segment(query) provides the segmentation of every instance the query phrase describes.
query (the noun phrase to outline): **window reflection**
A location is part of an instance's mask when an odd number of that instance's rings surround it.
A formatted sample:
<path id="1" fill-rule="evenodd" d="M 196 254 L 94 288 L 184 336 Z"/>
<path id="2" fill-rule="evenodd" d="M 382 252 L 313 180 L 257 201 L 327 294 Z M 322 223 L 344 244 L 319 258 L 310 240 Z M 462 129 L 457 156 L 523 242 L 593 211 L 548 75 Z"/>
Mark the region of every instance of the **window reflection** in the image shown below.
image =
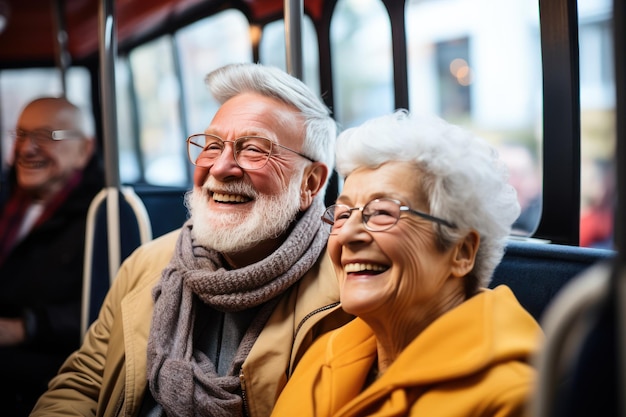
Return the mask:
<path id="1" fill-rule="evenodd" d="M 438 42 L 435 44 L 437 73 L 439 74 L 439 89 L 438 93 L 441 98 L 438 113 L 444 118 L 448 120 L 461 119 L 465 116 L 471 113 L 471 106 L 470 85 L 472 81 L 472 71 L 469 62 L 469 43 L 468 38 L 462 38 Z"/>

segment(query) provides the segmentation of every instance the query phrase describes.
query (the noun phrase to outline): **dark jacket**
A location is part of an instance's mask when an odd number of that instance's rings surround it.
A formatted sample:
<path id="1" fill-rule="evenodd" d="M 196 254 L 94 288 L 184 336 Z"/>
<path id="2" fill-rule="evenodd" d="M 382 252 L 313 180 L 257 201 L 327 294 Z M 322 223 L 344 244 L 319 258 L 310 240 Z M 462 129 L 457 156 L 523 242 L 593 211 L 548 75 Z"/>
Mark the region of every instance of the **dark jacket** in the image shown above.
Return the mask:
<path id="1" fill-rule="evenodd" d="M 20 242 L 13 248 L 5 262 L 0 265 L 0 317 L 26 317 L 28 341 L 19 347 L 0 348 L 0 381 L 4 389 L 20 380 L 35 385 L 39 381 L 44 384 L 54 375 L 65 358 L 79 346 L 84 248 L 87 211 L 93 198 L 104 186 L 102 168 L 95 157 L 85 169 L 81 182 L 69 195 L 67 199 L 46 222 L 36 227 Z M 0 217 L 6 205 L 6 201 L 1 201 Z M 9 185 L 14 186 L 14 176 L 12 171 Z"/>

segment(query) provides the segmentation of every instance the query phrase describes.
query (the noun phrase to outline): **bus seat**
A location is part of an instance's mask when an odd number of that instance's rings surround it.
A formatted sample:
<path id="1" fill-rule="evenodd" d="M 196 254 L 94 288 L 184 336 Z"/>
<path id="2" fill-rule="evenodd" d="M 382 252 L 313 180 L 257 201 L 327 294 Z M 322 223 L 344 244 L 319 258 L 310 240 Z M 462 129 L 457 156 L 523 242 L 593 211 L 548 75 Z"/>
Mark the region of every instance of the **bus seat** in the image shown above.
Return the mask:
<path id="1" fill-rule="evenodd" d="M 152 239 L 152 233 L 150 221 L 147 211 L 141 200 L 130 187 L 119 188 L 109 187 L 100 191 L 93 199 L 88 212 L 86 230 L 81 323 L 81 341 L 84 336 L 90 324 L 96 319 L 101 305 L 122 261 L 128 256 L 140 245 Z M 116 216 L 115 211 L 116 205 L 119 209 Z M 108 236 L 114 237 L 111 241 Z"/>
<path id="2" fill-rule="evenodd" d="M 542 325 L 545 331 L 546 339 L 542 350 L 536 359 L 538 371 L 538 381 L 531 405 L 532 415 L 536 417 L 554 417 L 617 416 L 621 398 L 619 372 L 620 361 L 618 351 L 616 291 L 611 289 L 613 262 L 604 262 L 590 268 L 567 284 L 545 312 Z"/>
<path id="3" fill-rule="evenodd" d="M 188 189 L 181 187 L 170 187 L 139 185 L 135 185 L 134 188 L 136 194 L 141 198 L 152 221 L 152 231 L 154 239 L 164 234 L 181 227 L 188 217 L 188 211 L 184 204 L 184 196 Z"/>
<path id="4" fill-rule="evenodd" d="M 119 190 L 115 188 L 102 190 L 94 199 L 88 213 L 86 239 L 81 326 L 81 340 L 89 325 L 96 319 L 101 305 L 119 266 L 138 246 L 147 241 L 181 227 L 187 218 L 187 210 L 184 203 L 185 188 L 136 185 L 123 187 Z M 106 202 L 110 192 L 119 203 L 119 227 L 120 235 L 117 259 L 111 259 L 108 236 L 107 207 Z"/>
<path id="5" fill-rule="evenodd" d="M 540 321 L 545 309 L 562 287 L 573 278 L 598 262 L 611 259 L 615 256 L 615 252 L 611 250 L 542 243 L 510 239 L 507 244 L 506 250 L 502 260 L 496 269 L 489 287 L 493 288 L 501 284 L 505 284 L 510 287 L 520 302 L 533 316 L 536 320 Z"/>

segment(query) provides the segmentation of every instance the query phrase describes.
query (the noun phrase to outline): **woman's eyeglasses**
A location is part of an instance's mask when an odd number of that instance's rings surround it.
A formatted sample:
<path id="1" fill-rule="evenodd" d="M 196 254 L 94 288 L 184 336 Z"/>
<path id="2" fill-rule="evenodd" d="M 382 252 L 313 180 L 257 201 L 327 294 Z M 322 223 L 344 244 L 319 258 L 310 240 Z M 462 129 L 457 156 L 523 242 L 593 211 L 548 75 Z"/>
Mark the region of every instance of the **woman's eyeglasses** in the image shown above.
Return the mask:
<path id="1" fill-rule="evenodd" d="M 457 226 L 446 220 L 410 208 L 397 200 L 385 198 L 370 201 L 362 207 L 350 207 L 340 204 L 333 205 L 327 208 L 322 216 L 322 220 L 327 227 L 327 231 L 332 235 L 337 234 L 348 219 L 353 211 L 361 211 L 362 215 L 362 222 L 367 230 L 375 232 L 386 231 L 395 225 L 400 218 L 402 212 L 405 211 L 421 217 L 427 220 L 453 228 Z"/>

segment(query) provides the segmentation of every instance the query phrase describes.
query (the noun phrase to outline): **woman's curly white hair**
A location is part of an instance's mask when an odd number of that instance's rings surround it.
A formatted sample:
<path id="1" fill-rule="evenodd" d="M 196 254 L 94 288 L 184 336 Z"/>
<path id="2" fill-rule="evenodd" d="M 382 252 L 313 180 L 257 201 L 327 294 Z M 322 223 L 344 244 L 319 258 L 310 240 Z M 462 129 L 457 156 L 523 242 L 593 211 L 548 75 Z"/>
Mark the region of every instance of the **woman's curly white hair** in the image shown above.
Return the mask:
<path id="1" fill-rule="evenodd" d="M 339 174 L 345 178 L 358 167 L 374 168 L 391 161 L 409 161 L 415 163 L 416 173 L 420 173 L 419 191 L 425 195 L 432 215 L 451 221 L 456 225 L 456 229 L 434 224 L 442 244 L 448 245 L 472 229 L 479 233 L 481 239 L 473 271 L 468 276 L 474 288 L 488 285 L 494 270 L 502 257 L 511 226 L 521 212 L 515 189 L 508 184 L 508 172 L 503 162 L 499 160 L 496 150 L 484 140 L 461 128 L 434 116 L 410 113 L 405 110 L 399 110 L 391 114 L 369 120 L 360 126 L 348 129 L 341 133 L 337 139 L 336 166 Z"/>

